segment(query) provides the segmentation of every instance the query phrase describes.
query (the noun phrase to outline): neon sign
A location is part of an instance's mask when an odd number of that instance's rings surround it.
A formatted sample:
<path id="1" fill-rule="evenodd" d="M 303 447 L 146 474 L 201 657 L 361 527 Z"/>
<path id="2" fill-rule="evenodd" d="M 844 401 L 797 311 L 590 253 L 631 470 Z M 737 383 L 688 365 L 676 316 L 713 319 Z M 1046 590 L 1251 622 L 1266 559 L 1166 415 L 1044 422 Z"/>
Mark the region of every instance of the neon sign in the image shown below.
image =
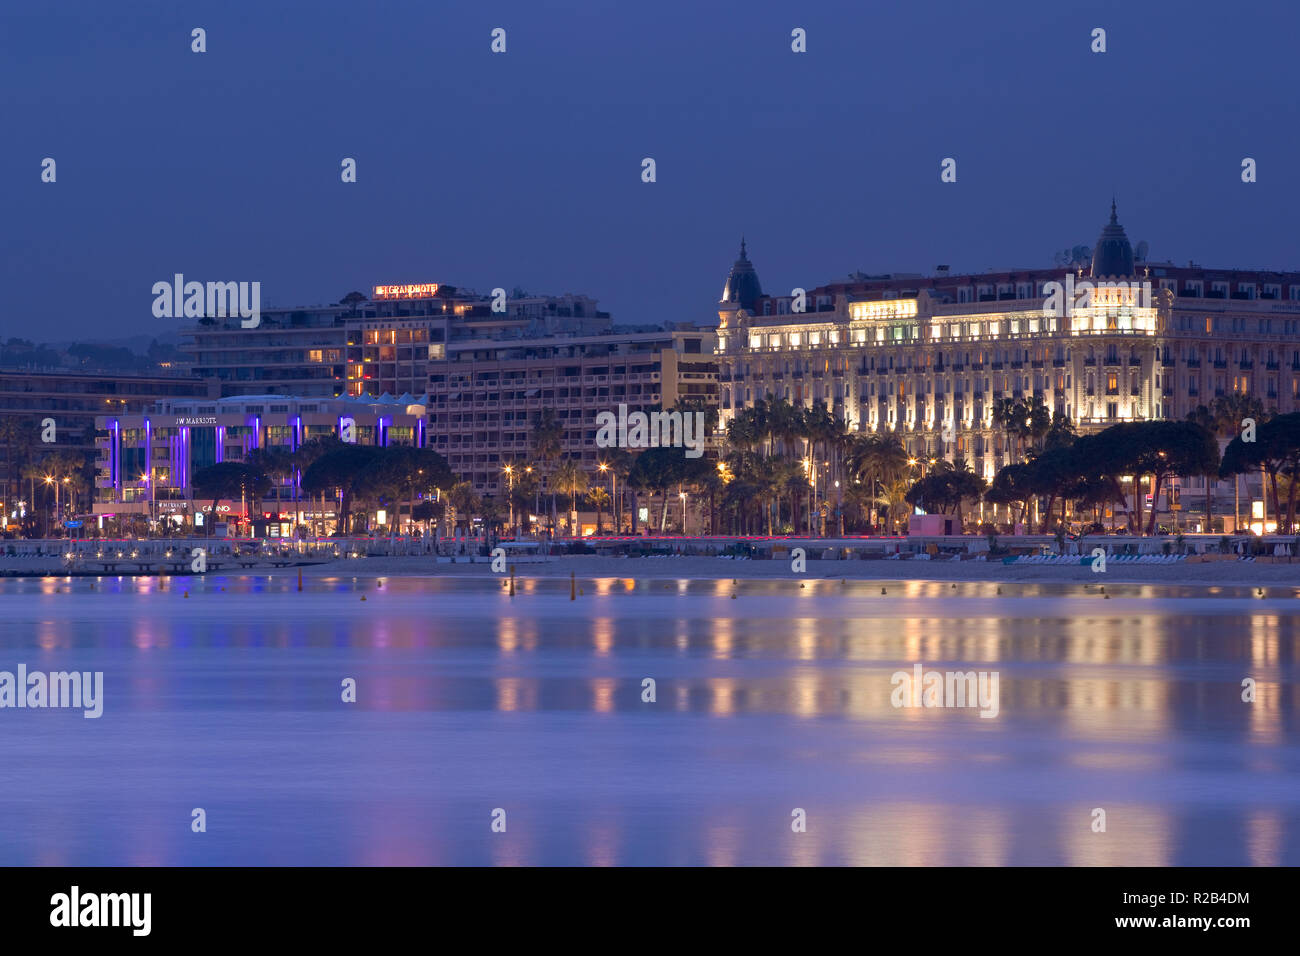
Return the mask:
<path id="1" fill-rule="evenodd" d="M 434 283 L 424 284 L 392 285 L 379 285 L 373 287 L 372 299 L 395 299 L 432 297 L 436 294 L 440 284 Z"/>

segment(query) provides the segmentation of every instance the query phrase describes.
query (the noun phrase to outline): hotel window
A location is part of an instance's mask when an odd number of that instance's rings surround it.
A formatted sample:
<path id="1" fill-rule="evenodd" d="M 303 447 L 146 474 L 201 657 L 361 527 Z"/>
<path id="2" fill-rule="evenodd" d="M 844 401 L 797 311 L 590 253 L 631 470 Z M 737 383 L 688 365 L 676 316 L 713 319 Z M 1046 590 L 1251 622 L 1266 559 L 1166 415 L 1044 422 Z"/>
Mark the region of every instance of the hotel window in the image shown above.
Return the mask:
<path id="1" fill-rule="evenodd" d="M 1300 285 L 1291 285 L 1289 288 L 1289 298 L 1293 301 L 1300 301 Z"/>
<path id="2" fill-rule="evenodd" d="M 1032 285 L 1029 283 L 1018 283 L 1016 289 L 1016 297 L 1019 299 L 1026 299 L 1031 298 Z"/>
<path id="3" fill-rule="evenodd" d="M 1281 288 L 1280 284 L 1264 284 L 1262 298 L 1275 300 L 1281 298 Z"/>
<path id="4" fill-rule="evenodd" d="M 1238 295 L 1249 300 L 1254 300 L 1256 297 L 1256 285 L 1253 283 L 1242 283 L 1238 282 Z"/>
<path id="5" fill-rule="evenodd" d="M 1211 298 L 1226 298 L 1228 291 L 1228 282 L 1211 282 Z"/>
<path id="6" fill-rule="evenodd" d="M 1203 280 L 1186 280 L 1184 283 L 1184 290 L 1183 295 L 1187 297 L 1203 297 Z"/>
<path id="7" fill-rule="evenodd" d="M 1177 293 L 1177 279 L 1159 279 L 1159 287 L 1163 290 L 1168 289 L 1176 295 Z"/>
<path id="8" fill-rule="evenodd" d="M 962 286 L 958 288 L 958 303 L 968 303 L 972 301 L 973 297 L 971 287 L 967 286 Z M 1293 298 L 1300 298 L 1300 295 L 1295 294 L 1297 290 L 1300 290 L 1300 286 L 1292 286 Z"/>
<path id="9" fill-rule="evenodd" d="M 1118 394 L 1118 378 L 1117 373 L 1111 372 L 1106 375 L 1106 392 L 1109 396 Z"/>

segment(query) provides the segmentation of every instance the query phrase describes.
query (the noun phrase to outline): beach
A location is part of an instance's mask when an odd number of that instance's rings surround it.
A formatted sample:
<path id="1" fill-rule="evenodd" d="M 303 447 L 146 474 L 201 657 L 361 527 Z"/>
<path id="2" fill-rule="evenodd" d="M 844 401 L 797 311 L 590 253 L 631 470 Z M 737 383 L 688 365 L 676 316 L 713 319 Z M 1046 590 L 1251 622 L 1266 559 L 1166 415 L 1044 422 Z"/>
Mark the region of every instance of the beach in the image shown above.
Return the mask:
<path id="1" fill-rule="evenodd" d="M 792 572 L 790 560 L 739 560 L 702 556 L 625 557 L 575 555 L 553 557 L 544 562 L 513 564 L 517 578 L 568 578 L 571 574 L 580 581 L 603 578 L 724 579 L 777 579 L 918 580 L 962 582 L 1074 582 L 1091 586 L 1110 582 L 1219 586 L 1292 586 L 1300 593 L 1300 560 L 1278 564 L 1229 560 L 1201 563 L 1181 562 L 1169 565 L 1117 564 L 1111 561 L 1104 573 L 1093 572 L 1088 564 L 1057 565 L 1003 564 L 998 558 L 991 561 L 859 560 L 808 560 L 804 573 Z M 351 575 L 365 576 L 468 577 L 494 575 L 489 558 L 459 559 L 457 563 L 438 563 L 430 556 L 381 556 L 338 559 L 301 568 L 304 577 Z M 296 576 L 298 567 L 257 567 L 248 571 L 224 571 L 277 577 Z"/>

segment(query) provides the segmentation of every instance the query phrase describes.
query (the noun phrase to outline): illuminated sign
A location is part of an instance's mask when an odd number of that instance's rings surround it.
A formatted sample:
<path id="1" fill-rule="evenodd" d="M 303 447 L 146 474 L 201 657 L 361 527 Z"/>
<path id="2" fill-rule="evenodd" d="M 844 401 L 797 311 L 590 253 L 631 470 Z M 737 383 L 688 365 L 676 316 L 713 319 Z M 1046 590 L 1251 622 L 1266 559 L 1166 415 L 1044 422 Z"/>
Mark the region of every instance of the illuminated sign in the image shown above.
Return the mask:
<path id="1" fill-rule="evenodd" d="M 849 307 L 851 316 L 853 320 L 904 318 L 916 317 L 918 310 L 917 299 L 901 299 L 851 303 Z"/>
<path id="2" fill-rule="evenodd" d="M 373 288 L 372 299 L 403 299 L 432 297 L 436 294 L 440 284 L 434 283 L 398 285 L 380 285 Z"/>

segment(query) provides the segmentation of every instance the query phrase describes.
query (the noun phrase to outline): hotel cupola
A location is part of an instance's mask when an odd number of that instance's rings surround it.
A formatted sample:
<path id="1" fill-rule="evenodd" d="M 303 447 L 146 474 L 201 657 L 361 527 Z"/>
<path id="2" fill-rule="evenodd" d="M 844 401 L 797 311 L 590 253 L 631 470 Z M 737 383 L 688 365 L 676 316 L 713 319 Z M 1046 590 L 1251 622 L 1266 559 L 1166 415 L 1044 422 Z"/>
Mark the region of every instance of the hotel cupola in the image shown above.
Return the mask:
<path id="1" fill-rule="evenodd" d="M 1091 266 L 1091 279 L 1109 278 L 1128 278 L 1134 274 L 1135 263 L 1133 249 L 1123 227 L 1118 223 L 1115 203 L 1113 199 L 1109 223 L 1104 226 L 1095 246 Z"/>
<path id="2" fill-rule="evenodd" d="M 753 265 L 747 257 L 745 240 L 742 238 L 739 257 L 734 263 L 727 277 L 719 304 L 720 325 L 724 328 L 728 326 L 728 319 L 741 309 L 753 316 L 763 295 L 759 279 Z"/>

